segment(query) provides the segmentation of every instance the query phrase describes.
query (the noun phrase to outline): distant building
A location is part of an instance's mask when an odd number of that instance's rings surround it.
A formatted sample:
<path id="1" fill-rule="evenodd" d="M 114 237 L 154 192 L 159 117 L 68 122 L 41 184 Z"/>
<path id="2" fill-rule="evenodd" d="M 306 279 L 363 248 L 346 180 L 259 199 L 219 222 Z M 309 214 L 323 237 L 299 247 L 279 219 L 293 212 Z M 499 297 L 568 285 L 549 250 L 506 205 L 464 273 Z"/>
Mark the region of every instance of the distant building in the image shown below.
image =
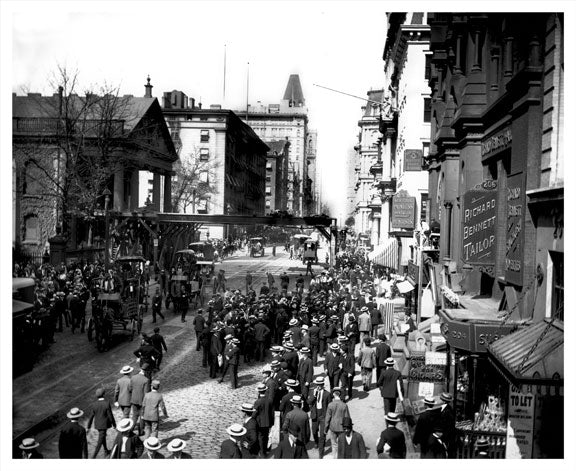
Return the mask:
<path id="1" fill-rule="evenodd" d="M 212 105 L 207 109 L 203 109 L 200 103 L 196 106 L 194 99 L 186 96 L 183 92 L 174 90 L 163 94 L 162 110 L 183 166 L 188 168 L 188 176 L 191 184 L 177 196 L 180 211 L 188 213 L 252 215 L 264 215 L 266 211 L 265 202 L 266 154 L 270 148 L 257 136 L 252 128 L 244 123 L 233 111 L 221 109 L 220 105 Z M 229 235 L 224 233 L 224 225 L 202 229 L 202 237 L 223 238 Z M 176 181 L 174 186 L 182 188 L 182 182 Z M 181 172 L 178 178 L 184 178 Z"/>
<path id="2" fill-rule="evenodd" d="M 259 101 L 255 106 L 249 105 L 247 114 L 245 109 L 236 111 L 239 117 L 253 128 L 255 132 L 262 140 L 267 141 L 285 139 L 290 142 L 288 165 L 288 179 L 287 210 L 295 215 L 305 215 L 314 213 L 314 202 L 312 198 L 316 190 L 315 173 L 315 154 L 307 154 L 307 147 L 309 134 L 307 110 L 298 74 L 292 74 L 289 79 L 283 98 L 278 104 L 263 105 Z M 313 168 L 311 173 L 309 166 L 308 159 Z M 314 143 L 316 138 L 312 138 Z"/>
<path id="3" fill-rule="evenodd" d="M 282 140 L 278 141 L 271 141 L 266 143 L 270 149 L 267 155 L 266 171 L 265 208 L 267 214 L 277 211 L 287 211 L 288 168 L 288 157 L 290 144 L 289 141 Z"/>

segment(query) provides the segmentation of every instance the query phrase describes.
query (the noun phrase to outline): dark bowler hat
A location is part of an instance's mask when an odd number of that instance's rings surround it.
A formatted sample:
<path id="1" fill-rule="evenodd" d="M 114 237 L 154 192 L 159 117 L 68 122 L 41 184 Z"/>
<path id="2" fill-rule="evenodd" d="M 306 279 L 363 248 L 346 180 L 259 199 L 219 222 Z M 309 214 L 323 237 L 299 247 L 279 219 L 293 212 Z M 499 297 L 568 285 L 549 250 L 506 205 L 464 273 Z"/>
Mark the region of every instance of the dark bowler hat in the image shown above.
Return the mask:
<path id="1" fill-rule="evenodd" d="M 352 428 L 353 424 L 351 418 L 349 417 L 344 417 L 342 420 L 342 427 L 345 428 Z"/>

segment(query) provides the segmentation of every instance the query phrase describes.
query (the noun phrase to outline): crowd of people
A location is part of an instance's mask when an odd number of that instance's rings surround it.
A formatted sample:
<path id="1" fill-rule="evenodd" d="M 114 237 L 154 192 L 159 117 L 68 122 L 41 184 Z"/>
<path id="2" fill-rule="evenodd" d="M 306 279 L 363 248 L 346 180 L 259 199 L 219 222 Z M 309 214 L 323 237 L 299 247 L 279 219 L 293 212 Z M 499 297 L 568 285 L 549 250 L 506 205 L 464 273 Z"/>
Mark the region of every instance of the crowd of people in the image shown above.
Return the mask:
<path id="1" fill-rule="evenodd" d="M 197 351 L 202 351 L 201 366 L 208 369 L 209 377 L 221 384 L 229 378 L 231 388 L 238 388 L 241 364 L 262 363 L 262 377 L 254 392 L 254 401 L 237 405 L 244 416 L 243 422 L 232 424 L 226 430 L 229 437 L 221 445 L 219 458 L 308 458 L 309 442 L 313 441 L 320 459 L 326 455 L 329 441 L 332 457 L 338 459 L 368 458 L 364 440 L 377 443 L 376 450 L 380 458 L 406 458 L 406 435 L 397 425 L 402 419 L 403 381 L 388 343 L 389 334 L 377 302 L 378 296 L 389 296 L 390 290 L 383 290 L 379 280 L 390 280 L 386 275 L 377 278 L 364 253 L 360 251 L 356 253 L 343 252 L 337 257 L 335 267 L 311 277 L 307 290 L 301 275 L 292 280 L 283 272 L 278 288 L 273 277 L 267 279 L 258 294 L 254 288 L 251 274 L 247 272 L 245 292 L 227 287 L 213 294 L 205 307 L 198 309 L 193 320 Z M 158 380 L 154 378 L 167 348 L 158 328 L 153 336 L 143 336 L 141 347 L 134 353 L 140 359 L 140 371 L 135 375 L 131 366 L 122 367 L 112 401 L 106 398 L 103 390 L 98 390 L 88 426 L 94 425 L 100 434 L 93 458 L 103 449 L 105 455 L 114 458 L 164 458 L 163 453 L 158 451 L 163 445 L 158 437 L 162 415 L 168 417 Z M 427 411 L 418 418 L 412 439 L 424 458 L 455 458 L 455 423 L 451 395 L 443 392 L 439 402 L 430 397 L 426 398 Z M 364 393 L 377 386 L 382 397 L 382 414 L 386 427 L 378 437 L 364 437 L 354 429 L 348 402 L 361 394 L 352 386 L 358 365 Z M 75 423 L 74 432 L 61 435 L 60 457 L 86 458 L 85 435 Z M 166 444 L 172 458 L 190 458 L 183 451 L 188 443 L 178 437 Z M 25 456 L 38 446 L 34 439 L 25 439 L 20 446 Z M 116 426 L 117 435 L 110 449 L 106 441 L 106 430 Z M 112 403 L 121 409 L 123 418 L 116 423 L 111 412 Z M 272 429 L 279 430 L 278 445 L 274 449 L 270 446 Z M 83 414 L 81 410 L 70 410 L 71 423 Z M 313 368 L 319 366 L 323 373 L 315 376 Z"/>

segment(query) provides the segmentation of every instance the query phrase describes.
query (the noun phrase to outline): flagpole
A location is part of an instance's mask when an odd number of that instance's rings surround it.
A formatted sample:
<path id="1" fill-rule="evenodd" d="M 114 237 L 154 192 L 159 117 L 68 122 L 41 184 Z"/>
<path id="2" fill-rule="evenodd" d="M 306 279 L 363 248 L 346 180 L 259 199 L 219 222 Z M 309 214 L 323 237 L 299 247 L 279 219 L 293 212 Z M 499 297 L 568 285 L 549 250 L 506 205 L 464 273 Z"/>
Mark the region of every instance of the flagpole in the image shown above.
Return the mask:
<path id="1" fill-rule="evenodd" d="M 248 121 L 249 101 L 249 62 L 247 62 L 247 79 L 246 98 L 246 121 Z"/>
<path id="2" fill-rule="evenodd" d="M 225 100 L 226 80 L 226 44 L 224 44 L 224 58 L 223 77 L 223 106 L 225 109 Z"/>

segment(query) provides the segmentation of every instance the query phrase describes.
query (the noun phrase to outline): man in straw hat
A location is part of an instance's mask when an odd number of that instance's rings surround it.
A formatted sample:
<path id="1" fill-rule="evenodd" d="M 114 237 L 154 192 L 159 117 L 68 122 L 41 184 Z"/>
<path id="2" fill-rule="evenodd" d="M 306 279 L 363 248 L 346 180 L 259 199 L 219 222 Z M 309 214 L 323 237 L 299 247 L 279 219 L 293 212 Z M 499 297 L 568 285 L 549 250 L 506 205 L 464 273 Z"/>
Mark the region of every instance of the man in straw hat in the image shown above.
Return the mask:
<path id="1" fill-rule="evenodd" d="M 24 438 L 19 446 L 20 450 L 22 450 L 20 458 L 23 459 L 43 459 L 43 455 L 36 449 L 41 445 L 33 438 Z"/>
<path id="2" fill-rule="evenodd" d="M 239 409 L 244 413 L 244 421 L 243 425 L 246 430 L 246 433 L 243 438 L 242 443 L 243 450 L 247 452 L 243 454 L 245 458 L 257 458 L 259 453 L 258 428 L 258 424 L 256 420 L 253 416 L 254 412 L 255 412 L 254 405 L 250 403 L 243 403 Z"/>
<path id="3" fill-rule="evenodd" d="M 385 415 L 385 420 L 387 427 L 384 431 L 382 431 L 376 447 L 379 457 L 386 458 L 398 458 L 402 459 L 406 458 L 406 446 L 404 433 L 396 427 L 400 420 L 398 414 L 390 412 Z"/>
<path id="4" fill-rule="evenodd" d="M 312 435 L 315 443 L 318 447 L 319 454 L 319 458 L 322 459 L 324 454 L 325 437 L 326 437 L 325 421 L 326 413 L 328 405 L 331 401 L 330 393 L 324 389 L 325 380 L 325 376 L 318 376 L 314 381 L 315 389 L 309 393 L 308 402 L 310 409 L 310 417 L 312 421 Z"/>
<path id="5" fill-rule="evenodd" d="M 440 417 L 440 409 L 435 407 L 436 405 L 434 397 L 428 395 L 424 400 L 424 404 L 426 408 L 418 417 L 414 430 L 413 439 L 413 443 L 420 446 L 420 457 L 424 458 L 427 452 L 428 438 L 433 432 L 434 426 L 439 423 Z"/>
<path id="6" fill-rule="evenodd" d="M 254 404 L 254 411 L 253 416 L 256 420 L 258 424 L 258 431 L 259 451 L 261 455 L 265 457 L 268 451 L 268 444 L 270 428 L 274 425 L 274 411 L 272 402 L 267 395 L 267 386 L 261 383 L 257 387 L 258 397 Z"/>
<path id="7" fill-rule="evenodd" d="M 456 458 L 456 439 L 455 416 L 452 405 L 453 399 L 452 394 L 444 392 L 439 396 L 442 402 L 439 422 L 443 432 L 443 440 L 446 444 L 448 448 L 448 458 L 452 459 Z"/>
<path id="8" fill-rule="evenodd" d="M 145 439 L 151 435 L 157 438 L 158 434 L 158 429 L 160 417 L 160 410 L 167 419 L 168 415 L 162 395 L 159 391 L 160 385 L 160 381 L 156 380 L 152 380 L 152 390 L 144 396 L 142 407 L 142 418 L 144 422 L 145 435 Z"/>
<path id="9" fill-rule="evenodd" d="M 145 394 L 149 392 L 151 387 L 151 382 L 146 373 L 149 366 L 146 362 L 141 367 L 139 374 L 134 375 L 130 378 L 131 384 L 131 394 L 132 418 L 136 426 L 137 426 L 139 435 L 143 435 L 143 427 L 141 423 L 142 404 Z"/>
<path id="10" fill-rule="evenodd" d="M 350 417 L 348 406 L 341 399 L 341 391 L 340 387 L 333 387 L 332 392 L 333 398 L 332 402 L 328 405 L 325 422 L 325 428 L 330 431 L 330 438 L 332 449 L 332 455 L 335 460 L 338 455 L 338 437 L 343 431 L 342 422 L 344 417 Z"/>
<path id="11" fill-rule="evenodd" d="M 107 429 L 111 427 L 115 427 L 116 423 L 112 411 L 110 402 L 105 397 L 105 390 L 99 387 L 96 391 L 96 401 L 93 405 L 91 414 L 87 426 L 88 431 L 94 422 L 94 428 L 98 431 L 98 440 L 93 454 L 91 459 L 95 459 L 101 447 L 103 447 L 106 457 L 111 453 L 107 446 L 106 439 Z"/>
<path id="12" fill-rule="evenodd" d="M 297 378 L 301 385 L 302 397 L 307 398 L 310 386 L 313 380 L 314 367 L 310 358 L 310 349 L 307 347 L 302 347 L 300 351 L 301 356 L 299 361 L 297 374 Z M 307 410 L 307 404 L 306 407 Z"/>
<path id="13" fill-rule="evenodd" d="M 162 445 L 157 437 L 152 436 L 147 438 L 144 442 L 144 446 L 145 450 L 140 457 L 140 459 L 165 459 L 164 455 L 158 452 Z"/>
<path id="14" fill-rule="evenodd" d="M 179 438 L 175 438 L 171 440 L 167 446 L 167 450 L 172 453 L 169 458 L 174 459 L 192 459 L 191 455 L 183 451 L 186 446 L 186 442 Z"/>
<path id="15" fill-rule="evenodd" d="M 288 432 L 292 425 L 297 425 L 300 431 L 297 438 L 306 446 L 310 439 L 310 428 L 308 414 L 302 410 L 303 400 L 301 395 L 295 395 L 291 398 L 291 402 L 293 405 L 293 410 L 286 415 L 282 428 L 283 432 Z"/>
<path id="16" fill-rule="evenodd" d="M 246 433 L 246 428 L 239 424 L 233 424 L 226 429 L 229 436 L 230 437 L 222 442 L 219 458 L 222 459 L 242 459 L 242 450 L 241 439 Z"/>
<path id="17" fill-rule="evenodd" d="M 134 368 L 126 364 L 120 371 L 121 377 L 117 380 L 114 393 L 114 402 L 116 407 L 120 407 L 124 418 L 128 418 L 130 413 L 131 405 L 132 384 L 130 375 Z"/>
<path id="18" fill-rule="evenodd" d="M 386 369 L 383 371 L 378 379 L 377 385 L 380 389 L 384 404 L 384 413 L 395 412 L 397 399 L 403 402 L 404 392 L 401 374 L 398 370 L 394 369 L 394 363 L 395 365 L 394 358 L 390 357 L 385 360 Z"/>
<path id="19" fill-rule="evenodd" d="M 110 458 L 113 459 L 134 459 L 139 458 L 143 451 L 143 442 L 133 433 L 134 421 L 128 418 L 123 419 L 117 423 L 117 429 L 118 433 L 115 439 Z"/>
<path id="20" fill-rule="evenodd" d="M 87 459 L 88 457 L 86 429 L 78 423 L 78 419 L 83 416 L 84 412 L 75 406 L 67 413 L 67 417 L 71 420 L 62 428 L 59 439 L 59 457 L 62 459 Z"/>

